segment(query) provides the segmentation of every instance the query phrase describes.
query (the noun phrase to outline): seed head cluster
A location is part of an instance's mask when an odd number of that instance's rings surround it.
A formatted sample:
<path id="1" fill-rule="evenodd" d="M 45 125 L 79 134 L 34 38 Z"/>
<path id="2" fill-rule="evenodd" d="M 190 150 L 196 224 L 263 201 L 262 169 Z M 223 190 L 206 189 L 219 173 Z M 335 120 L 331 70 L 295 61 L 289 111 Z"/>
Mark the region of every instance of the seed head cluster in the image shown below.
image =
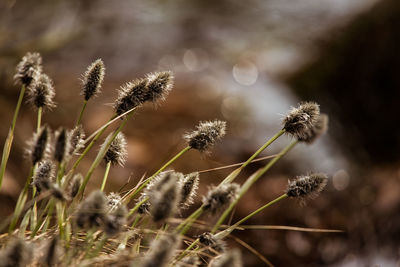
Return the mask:
<path id="1" fill-rule="evenodd" d="M 194 198 L 196 195 L 199 184 L 199 174 L 198 172 L 194 172 L 184 176 L 181 176 L 179 180 L 181 191 L 180 204 L 182 208 L 187 208 L 192 204 L 194 203 Z"/>
<path id="2" fill-rule="evenodd" d="M 289 197 L 297 198 L 303 203 L 306 198 L 310 198 L 312 199 L 318 196 L 319 193 L 323 190 L 327 183 L 328 179 L 327 175 L 323 173 L 314 173 L 309 175 L 299 176 L 293 180 L 288 182 L 288 186 L 286 192 Z"/>
<path id="3" fill-rule="evenodd" d="M 206 232 L 198 236 L 199 240 L 199 242 L 205 246 L 210 248 L 210 254 L 223 253 L 221 252 L 225 251 L 226 243 L 222 240 L 216 237 L 212 234 L 208 232 Z"/>
<path id="4" fill-rule="evenodd" d="M 39 162 L 39 165 L 33 177 L 33 184 L 37 189 L 38 193 L 39 192 L 51 189 L 54 178 L 54 174 L 55 170 L 54 164 L 50 161 L 46 161 Z"/>
<path id="5" fill-rule="evenodd" d="M 100 59 L 98 59 L 92 63 L 87 69 L 83 77 L 82 83 L 83 83 L 82 91 L 82 95 L 84 95 L 85 102 L 86 101 L 88 101 L 91 97 L 96 96 L 96 94 L 100 92 L 100 88 L 101 88 L 105 73 L 105 67 L 103 61 Z"/>
<path id="6" fill-rule="evenodd" d="M 56 105 L 54 101 L 55 92 L 52 80 L 46 74 L 42 73 L 36 76 L 38 77 L 31 82 L 27 92 L 28 97 L 28 101 L 34 108 L 38 108 L 49 109 L 54 108 Z"/>
<path id="7" fill-rule="evenodd" d="M 22 85 L 29 86 L 33 80 L 35 80 L 37 77 L 42 71 L 42 58 L 39 53 L 33 52 L 35 53 L 28 52 L 22 59 L 18 64 L 16 68 L 16 73 L 14 77 L 14 80 L 18 83 Z"/>
<path id="8" fill-rule="evenodd" d="M 54 153 L 53 155 L 55 160 L 60 163 L 67 159 L 67 157 L 69 157 L 70 146 L 70 142 L 68 142 L 67 138 L 67 132 L 65 128 L 60 128 L 55 134 L 55 138 Z"/>
<path id="9" fill-rule="evenodd" d="M 313 127 L 310 128 L 303 137 L 302 137 L 297 140 L 310 144 L 312 143 L 322 135 L 326 133 L 328 129 L 328 125 L 329 119 L 328 115 L 324 114 L 320 114 L 317 118 L 316 122 L 314 123 Z"/>
<path id="10" fill-rule="evenodd" d="M 114 108 L 117 114 L 120 115 L 130 110 L 139 106 L 148 101 L 155 103 L 165 100 L 166 97 L 173 86 L 173 76 L 172 72 L 157 72 L 155 73 L 149 74 L 143 79 L 138 79 L 127 83 L 119 89 L 119 94 L 117 99 L 114 104 Z"/>
<path id="11" fill-rule="evenodd" d="M 317 121 L 318 117 L 320 113 L 319 105 L 313 102 L 305 102 L 300 104 L 297 108 L 292 108 L 287 116 L 283 119 L 284 130 L 288 133 L 292 135 L 299 140 L 307 138 L 309 135 L 311 130 L 314 126 Z"/>
<path id="12" fill-rule="evenodd" d="M 69 155 L 71 156 L 75 154 L 78 154 L 80 150 L 84 147 L 84 142 L 85 134 L 82 125 L 77 125 L 75 128 L 69 131 L 68 131 L 69 151 Z"/>
<path id="13" fill-rule="evenodd" d="M 69 186 L 68 194 L 70 199 L 76 198 L 75 197 L 78 193 L 80 187 L 83 181 L 83 177 L 82 174 L 78 173 L 76 174 L 75 174 Z"/>
<path id="14" fill-rule="evenodd" d="M 123 166 L 126 160 L 127 154 L 126 146 L 127 144 L 126 140 L 124 135 L 120 132 L 120 134 L 119 132 L 111 143 L 104 157 L 104 161 L 107 163 L 109 162 L 113 165 L 119 164 L 119 165 Z M 111 133 L 106 139 L 102 146 L 104 146 L 107 144 L 112 137 L 113 133 Z"/>
<path id="15" fill-rule="evenodd" d="M 78 208 L 76 216 L 76 222 L 77 226 L 81 228 L 90 229 L 94 227 L 98 227 L 102 225 L 106 212 L 106 198 L 102 191 L 93 191 L 86 199 L 82 201 Z"/>
<path id="16" fill-rule="evenodd" d="M 29 142 L 28 140 L 28 146 L 27 153 L 32 162 L 33 165 L 44 159 L 48 152 L 49 148 L 48 144 L 51 142 L 49 142 L 50 136 L 50 132 L 47 126 L 42 126 L 38 132 L 35 132 L 33 136 Z"/>
<path id="17" fill-rule="evenodd" d="M 146 253 L 146 255 L 143 261 L 139 267 L 162 267 L 167 266 L 170 259 L 173 255 L 178 246 L 179 242 L 179 238 L 174 235 L 170 235 L 166 234 L 156 240 L 151 244 L 150 251 Z"/>
<path id="18" fill-rule="evenodd" d="M 186 133 L 183 138 L 188 142 L 188 144 L 191 148 L 196 149 L 202 152 L 207 151 L 210 147 L 214 145 L 216 141 L 224 136 L 226 132 L 226 122 L 218 120 L 213 120 L 215 121 L 210 121 L 200 122 L 194 131 Z"/>
<path id="19" fill-rule="evenodd" d="M 237 183 L 229 183 L 227 184 L 222 184 L 219 186 L 215 186 L 210 189 L 207 194 L 203 199 L 204 210 L 211 213 L 211 214 L 215 214 L 219 212 L 225 208 L 233 201 L 237 198 L 240 187 Z"/>

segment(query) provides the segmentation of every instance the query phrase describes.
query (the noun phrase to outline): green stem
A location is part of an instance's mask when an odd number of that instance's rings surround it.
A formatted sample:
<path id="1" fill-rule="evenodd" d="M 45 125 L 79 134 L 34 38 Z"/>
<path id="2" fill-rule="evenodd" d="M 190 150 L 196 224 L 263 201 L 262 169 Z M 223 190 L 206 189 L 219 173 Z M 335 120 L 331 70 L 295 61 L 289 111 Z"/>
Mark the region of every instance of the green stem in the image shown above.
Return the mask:
<path id="1" fill-rule="evenodd" d="M 101 129 L 96 135 L 85 149 L 80 156 L 76 161 L 73 166 L 71 170 L 73 172 L 77 167 L 85 156 L 90 150 L 100 137 L 108 127 L 110 125 L 107 125 L 107 126 Z M 115 116 L 115 115 L 109 120 L 110 122 Z"/>
<path id="2" fill-rule="evenodd" d="M 84 112 L 86 108 L 87 104 L 87 100 L 84 100 L 83 105 L 78 118 L 75 126 L 79 125 L 81 122 L 83 115 Z"/>
<path id="3" fill-rule="evenodd" d="M 25 94 L 25 85 L 22 85 L 21 89 L 16 108 L 14 112 L 14 114 L 10 130 L 9 131 L 6 141 L 3 148 L 1 165 L 0 168 L 0 189 L 1 187 L 3 178 L 10 153 L 13 141 L 14 133 L 15 128 L 18 115 L 22 102 L 24 94 Z"/>
<path id="4" fill-rule="evenodd" d="M 123 128 L 126 124 L 129 119 L 133 114 L 133 112 L 132 112 L 126 116 L 123 121 L 120 125 L 118 129 L 114 132 L 112 136 L 109 140 L 106 145 L 101 148 L 96 157 L 94 161 L 90 167 L 79 190 L 77 195 L 83 196 L 83 193 L 88 182 L 95 169 L 100 163 L 103 159 L 110 145 L 115 138 L 118 134 Z M 92 141 L 93 142 L 94 138 Z"/>
<path id="5" fill-rule="evenodd" d="M 284 148 L 278 155 L 269 162 L 262 168 L 257 171 L 251 176 L 246 181 L 243 185 L 240 190 L 239 195 L 230 205 L 224 212 L 219 219 L 212 229 L 211 233 L 215 233 L 226 218 L 238 202 L 254 183 L 270 169 L 275 163 L 292 149 L 298 142 L 297 140 L 291 143 Z"/>
<path id="6" fill-rule="evenodd" d="M 127 216 L 128 217 L 129 217 L 135 213 L 133 212 L 136 212 L 142 204 L 144 204 L 147 200 L 148 202 L 149 197 L 146 197 L 144 198 L 133 207 L 129 212 Z"/>
<path id="7" fill-rule="evenodd" d="M 229 234 L 240 225 L 249 219 L 265 209 L 274 204 L 288 197 L 288 196 L 286 193 L 282 195 L 271 201 L 266 204 L 248 215 L 237 222 L 233 225 L 221 232 L 217 234 L 218 236 L 218 238 L 222 238 L 228 235 Z"/>
<path id="8" fill-rule="evenodd" d="M 192 244 L 185 249 L 178 257 L 176 261 L 180 261 L 181 260 L 187 255 L 189 251 L 195 247 L 195 244 L 196 246 L 199 242 L 199 239 L 198 238 L 193 242 L 192 243 Z"/>
<path id="9" fill-rule="evenodd" d="M 143 183 L 133 192 L 132 191 L 132 195 L 127 198 L 129 203 L 131 199 L 135 197 L 150 181 L 168 167 L 180 157 L 185 153 L 191 149 L 191 148 L 192 147 L 188 146 L 183 149 L 171 159 L 166 163 L 157 171 Z"/>
<path id="10" fill-rule="evenodd" d="M 107 179 L 111 165 L 111 161 L 108 161 L 106 167 L 105 173 L 103 179 L 103 180 L 100 191 L 102 191 L 103 193 L 104 189 Z"/>
<path id="11" fill-rule="evenodd" d="M 39 132 L 41 125 L 42 111 L 42 107 L 39 107 L 38 109 L 37 124 L 37 132 Z"/>
<path id="12" fill-rule="evenodd" d="M 176 232 L 183 228 L 180 232 L 181 235 L 184 235 L 188 230 L 196 219 L 203 213 L 203 206 L 205 205 L 203 205 L 200 207 L 188 217 L 175 229 Z"/>

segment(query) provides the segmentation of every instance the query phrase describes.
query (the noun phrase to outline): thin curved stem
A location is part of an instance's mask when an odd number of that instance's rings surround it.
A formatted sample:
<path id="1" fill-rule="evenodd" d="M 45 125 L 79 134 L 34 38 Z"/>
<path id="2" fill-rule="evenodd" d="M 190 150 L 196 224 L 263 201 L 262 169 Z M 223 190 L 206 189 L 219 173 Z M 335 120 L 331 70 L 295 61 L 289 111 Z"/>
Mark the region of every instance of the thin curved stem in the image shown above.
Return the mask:
<path id="1" fill-rule="evenodd" d="M 83 105 L 80 112 L 79 116 L 75 125 L 76 126 L 77 126 L 81 123 L 84 111 L 85 111 L 87 104 L 87 100 L 84 100 Z"/>
<path id="2" fill-rule="evenodd" d="M 239 195 L 230 205 L 224 212 L 220 217 L 216 224 L 214 226 L 211 232 L 211 233 L 215 233 L 216 231 L 239 201 L 243 196 L 255 182 L 267 172 L 276 162 L 290 151 L 298 142 L 297 140 L 291 143 L 284 148 L 279 154 L 279 155 L 274 158 L 269 162 L 262 168 L 257 171 L 251 176 L 246 181 L 243 185 L 240 190 Z"/>
<path id="3" fill-rule="evenodd" d="M 38 133 L 39 131 L 41 126 L 42 112 L 42 107 L 40 107 L 38 108 L 37 121 L 37 127 L 36 129 Z"/>
<path id="4" fill-rule="evenodd" d="M 107 163 L 105 172 L 102 183 L 100 190 L 101 191 L 103 192 L 105 187 L 105 186 L 108 176 L 111 165 L 111 161 L 108 161 Z"/>
<path id="5" fill-rule="evenodd" d="M 15 128 L 17 119 L 22 102 L 25 92 L 25 85 L 22 85 L 20 93 L 16 107 L 14 113 L 12 122 L 11 127 L 9 130 L 9 132 L 3 148 L 1 164 L 0 169 L 0 189 L 1 187 L 3 178 L 10 153 L 13 141 L 14 133 Z"/>

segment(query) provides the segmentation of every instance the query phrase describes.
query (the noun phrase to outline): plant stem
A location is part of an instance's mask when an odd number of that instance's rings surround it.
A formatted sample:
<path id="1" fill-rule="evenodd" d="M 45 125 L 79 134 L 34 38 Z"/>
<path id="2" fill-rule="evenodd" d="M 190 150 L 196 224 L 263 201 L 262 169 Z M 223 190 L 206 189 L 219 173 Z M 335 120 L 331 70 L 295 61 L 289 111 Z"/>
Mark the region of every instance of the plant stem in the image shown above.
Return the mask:
<path id="1" fill-rule="evenodd" d="M 129 212 L 127 216 L 128 217 L 129 217 L 135 213 L 133 212 L 136 212 L 142 204 L 144 204 L 147 200 L 148 202 L 149 197 L 146 197 L 144 198 L 133 207 Z"/>
<path id="2" fill-rule="evenodd" d="M 41 125 L 42 111 L 42 107 L 39 107 L 38 109 L 37 124 L 37 132 L 39 132 Z"/>
<path id="3" fill-rule="evenodd" d="M 286 193 L 269 202 L 263 206 L 246 216 L 237 222 L 233 225 L 221 232 L 217 234 L 218 238 L 223 238 L 225 237 L 238 227 L 240 225 L 249 219 L 265 209 L 274 204 L 288 197 L 288 196 Z"/>
<path id="4" fill-rule="evenodd" d="M 5 143 L 3 148 L 1 165 L 0 168 L 0 189 L 1 187 L 3 178 L 10 153 L 12 145 L 16 123 L 18 115 L 25 92 L 25 85 L 22 85 L 21 89 L 16 108 L 14 112 L 14 114 L 11 126 Z"/>
<path id="5" fill-rule="evenodd" d="M 128 200 L 127 203 L 129 203 L 131 199 L 135 197 L 150 181 L 168 167 L 180 157 L 185 153 L 191 149 L 191 147 L 189 146 L 187 146 L 178 153 L 171 159 L 166 163 L 157 171 L 150 177 L 144 182 L 134 191 L 132 192 L 131 196 L 128 196 Z"/>
<path id="6" fill-rule="evenodd" d="M 216 231 L 239 201 L 243 196 L 255 182 L 271 168 L 275 163 L 292 149 L 298 142 L 297 140 L 291 143 L 284 148 L 279 154 L 279 155 L 274 158 L 269 162 L 262 168 L 257 171 L 251 176 L 246 181 L 243 185 L 240 190 L 239 195 L 230 205 L 224 212 L 219 219 L 212 229 L 211 233 L 215 233 Z"/>
<path id="7" fill-rule="evenodd" d="M 180 232 L 181 235 L 184 235 L 191 226 L 195 219 L 196 220 L 202 214 L 204 205 L 200 205 L 202 206 L 200 207 L 188 217 L 175 229 L 176 232 L 183 228 Z"/>
<path id="8" fill-rule="evenodd" d="M 83 105 L 78 118 L 75 126 L 78 126 L 81 122 L 83 115 L 84 112 L 86 108 L 87 104 L 87 100 L 84 100 Z"/>
<path id="9" fill-rule="evenodd" d="M 111 161 L 108 161 L 106 167 L 105 173 L 103 179 L 100 191 L 102 191 L 103 193 L 104 189 L 107 179 L 111 165 Z"/>

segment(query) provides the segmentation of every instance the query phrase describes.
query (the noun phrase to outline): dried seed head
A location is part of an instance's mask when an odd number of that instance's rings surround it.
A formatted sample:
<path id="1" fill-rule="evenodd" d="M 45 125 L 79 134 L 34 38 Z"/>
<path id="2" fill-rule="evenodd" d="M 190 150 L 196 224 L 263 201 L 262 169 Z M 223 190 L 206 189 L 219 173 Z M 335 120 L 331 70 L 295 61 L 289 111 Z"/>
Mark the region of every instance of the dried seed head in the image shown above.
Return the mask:
<path id="1" fill-rule="evenodd" d="M 292 108 L 287 116 L 283 120 L 284 127 L 283 127 L 286 132 L 292 135 L 299 140 L 307 137 L 311 128 L 313 128 L 315 124 L 320 113 L 319 104 L 312 102 L 305 102 L 300 104 L 297 108 Z"/>
<path id="2" fill-rule="evenodd" d="M 44 256 L 42 259 L 42 261 L 45 265 L 46 266 L 53 266 L 57 264 L 59 260 L 59 239 L 57 235 L 56 235 L 48 242 Z"/>
<path id="3" fill-rule="evenodd" d="M 78 125 L 73 129 L 68 132 L 69 151 L 69 155 L 78 154 L 80 150 L 84 147 L 84 142 L 85 134 L 82 125 Z"/>
<path id="4" fill-rule="evenodd" d="M 54 153 L 53 155 L 55 160 L 60 163 L 63 161 L 66 161 L 69 156 L 69 151 L 71 150 L 69 146 L 70 144 L 67 139 L 67 132 L 64 127 L 55 132 L 55 138 Z"/>
<path id="5" fill-rule="evenodd" d="M 182 208 L 188 208 L 192 203 L 193 205 L 195 195 L 196 195 L 199 183 L 199 173 L 197 172 L 196 172 L 186 175 L 179 179 L 179 181 L 181 188 L 181 195 L 180 199 L 181 199 L 180 203 Z"/>
<path id="6" fill-rule="evenodd" d="M 32 138 L 28 143 L 29 149 L 28 147 L 27 153 L 31 160 L 33 165 L 42 160 L 46 155 L 49 149 L 48 145 L 49 141 L 50 132 L 47 126 L 42 126 L 38 132 L 35 132 Z"/>
<path id="7" fill-rule="evenodd" d="M 111 211 L 115 210 L 122 204 L 122 200 L 121 196 L 118 193 L 112 192 L 107 195 L 107 207 L 109 211 Z"/>
<path id="8" fill-rule="evenodd" d="M 127 83 L 120 88 L 118 97 L 115 102 L 114 107 L 115 110 L 118 116 L 134 108 L 139 106 L 144 103 L 147 99 L 147 79 L 138 79 Z"/>
<path id="9" fill-rule="evenodd" d="M 26 242 L 20 239 L 15 239 L 11 241 L 10 241 L 4 249 L 0 251 L 0 266 L 3 267 L 24 267 L 28 265 L 31 261 L 32 257 L 32 251 L 30 247 L 26 243 Z"/>
<path id="10" fill-rule="evenodd" d="M 107 163 L 109 162 L 113 165 L 119 164 L 119 165 L 123 166 L 126 160 L 127 154 L 126 146 L 127 144 L 126 140 L 124 135 L 120 132 L 120 134 L 119 132 L 111 143 L 104 157 L 105 162 Z M 110 133 L 110 134 L 106 139 L 102 146 L 104 146 L 108 143 L 113 134 L 114 133 Z"/>
<path id="11" fill-rule="evenodd" d="M 212 121 L 200 122 L 194 131 L 185 134 L 184 137 L 188 143 L 191 148 L 196 149 L 202 152 L 206 151 L 212 146 L 213 146 L 216 141 L 224 136 L 226 132 L 226 122 L 217 120 Z"/>
<path id="12" fill-rule="evenodd" d="M 74 176 L 70 184 L 69 189 L 69 197 L 72 199 L 76 196 L 83 181 L 83 177 L 82 174 L 79 173 L 75 175 Z"/>
<path id="13" fill-rule="evenodd" d="M 14 77 L 15 81 L 22 85 L 29 86 L 34 79 L 42 72 L 42 59 L 39 53 L 32 53 L 28 52 L 22 59 L 18 64 L 16 68 L 16 73 Z"/>
<path id="14" fill-rule="evenodd" d="M 98 59 L 92 63 L 87 69 L 84 75 L 82 80 L 83 84 L 82 93 L 84 96 L 85 101 L 88 101 L 91 97 L 96 96 L 96 94 L 100 92 L 100 88 L 101 88 L 105 73 L 105 67 L 103 61 L 100 59 Z"/>
<path id="15" fill-rule="evenodd" d="M 32 184 L 36 187 L 38 192 L 40 193 L 42 191 L 49 190 L 54 179 L 54 175 L 55 169 L 54 164 L 53 164 L 49 161 L 43 161 L 41 162 L 40 162 L 38 167 L 33 177 L 33 181 Z"/>
<path id="16" fill-rule="evenodd" d="M 228 251 L 211 261 L 209 265 L 211 267 L 241 267 L 243 266 L 240 252 L 237 248 L 232 250 Z"/>
<path id="17" fill-rule="evenodd" d="M 180 240 L 178 236 L 167 234 L 152 242 L 150 249 L 146 254 L 140 267 L 163 267 L 168 265 L 169 261 L 173 255 L 179 244 Z"/>
<path id="18" fill-rule="evenodd" d="M 172 172 L 169 176 L 169 180 L 158 189 L 156 184 L 152 189 L 149 201 L 151 205 L 150 212 L 153 217 L 153 220 L 156 222 L 164 221 L 165 220 L 176 213 L 178 207 L 179 201 L 179 194 L 180 188 L 177 177 L 179 177 Z"/>
<path id="19" fill-rule="evenodd" d="M 210 247 L 212 254 L 221 253 L 226 250 L 225 249 L 226 245 L 224 241 L 220 239 L 216 238 L 216 236 L 208 232 L 206 232 L 197 237 L 199 238 L 199 242 L 205 246 Z"/>
<path id="20" fill-rule="evenodd" d="M 120 203 L 105 217 L 104 226 L 104 231 L 109 235 L 115 235 L 121 232 L 123 228 L 123 227 L 126 223 L 126 219 L 128 212 L 126 206 Z"/>
<path id="21" fill-rule="evenodd" d="M 315 173 L 307 175 L 302 176 L 298 176 L 293 180 L 288 182 L 288 186 L 286 192 L 286 194 L 290 197 L 298 198 L 303 205 L 306 198 L 310 198 L 312 199 L 318 196 L 319 193 L 323 190 L 327 183 L 328 179 L 327 175 L 323 173 Z"/>
<path id="22" fill-rule="evenodd" d="M 314 141 L 322 135 L 326 133 L 328 129 L 328 125 L 329 119 L 328 115 L 324 114 L 320 114 L 317 118 L 316 122 L 315 123 L 312 128 L 310 128 L 308 132 L 307 130 L 307 135 L 300 138 L 297 140 L 305 142 L 309 144 L 313 143 Z"/>
<path id="23" fill-rule="evenodd" d="M 160 72 L 150 73 L 146 75 L 146 78 L 148 82 L 147 84 L 146 101 L 151 101 L 154 103 L 165 100 L 166 97 L 171 90 L 173 86 L 173 79 L 174 81 L 173 73 L 170 71 L 166 71 L 164 72 Z"/>
<path id="24" fill-rule="evenodd" d="M 201 262 L 199 257 L 196 255 L 190 255 L 188 256 L 187 256 L 178 263 L 177 264 L 176 266 L 179 267 L 196 267 L 200 266 Z"/>
<path id="25" fill-rule="evenodd" d="M 226 209 L 224 208 L 237 198 L 240 187 L 238 184 L 235 183 L 222 184 L 221 185 L 212 187 L 207 194 L 207 196 L 203 197 L 204 210 L 209 212 L 215 214 L 220 211 Z"/>
<path id="26" fill-rule="evenodd" d="M 58 200 L 63 201 L 67 200 L 66 199 L 66 197 L 64 193 L 60 187 L 56 184 L 52 183 L 54 184 L 51 184 L 51 196 Z"/>
<path id="27" fill-rule="evenodd" d="M 52 80 L 51 80 L 46 74 L 42 73 L 33 81 L 28 88 L 27 94 L 28 98 L 28 103 L 30 103 L 33 107 L 37 108 L 50 109 L 55 107 L 56 105 L 54 101 L 55 92 Z"/>
<path id="28" fill-rule="evenodd" d="M 105 216 L 106 208 L 106 198 L 102 191 L 94 191 L 79 205 L 76 216 L 76 222 L 78 227 L 88 229 L 102 225 Z"/>

